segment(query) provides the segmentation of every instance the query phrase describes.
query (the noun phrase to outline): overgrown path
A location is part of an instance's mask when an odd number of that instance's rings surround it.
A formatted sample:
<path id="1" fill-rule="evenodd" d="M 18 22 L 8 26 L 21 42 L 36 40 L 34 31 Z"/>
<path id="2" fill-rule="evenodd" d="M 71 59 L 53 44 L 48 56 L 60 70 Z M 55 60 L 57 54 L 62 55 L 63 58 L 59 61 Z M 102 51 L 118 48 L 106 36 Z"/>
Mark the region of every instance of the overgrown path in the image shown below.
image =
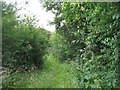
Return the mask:
<path id="1" fill-rule="evenodd" d="M 40 70 L 36 70 L 32 71 L 29 73 L 15 73 L 11 74 L 8 78 L 7 77 L 5 81 L 4 79 L 4 88 L 5 86 L 8 87 L 23 88 L 34 88 L 32 87 L 37 88 L 71 88 L 75 87 L 77 82 L 76 82 L 74 78 L 73 80 L 74 71 L 71 65 L 66 63 L 60 64 L 62 63 L 60 63 L 51 56 L 48 56 L 47 60 L 45 62 L 45 66 L 43 70 L 42 71 Z"/>

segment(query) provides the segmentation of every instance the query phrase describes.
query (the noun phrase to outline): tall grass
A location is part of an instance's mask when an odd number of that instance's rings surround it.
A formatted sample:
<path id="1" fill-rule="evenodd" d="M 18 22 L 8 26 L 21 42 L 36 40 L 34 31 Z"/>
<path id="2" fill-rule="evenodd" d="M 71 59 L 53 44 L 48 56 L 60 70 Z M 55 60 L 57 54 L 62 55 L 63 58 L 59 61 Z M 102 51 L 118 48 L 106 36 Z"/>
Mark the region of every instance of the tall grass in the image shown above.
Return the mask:
<path id="1" fill-rule="evenodd" d="M 74 75 L 75 71 L 72 66 L 72 64 L 62 63 L 62 64 L 56 59 L 52 57 L 54 56 L 50 55 L 47 55 L 46 59 L 44 63 L 44 69 L 40 70 L 35 70 L 30 72 L 24 73 L 18 73 L 18 72 L 11 74 L 6 75 L 5 79 L 4 77 L 3 80 L 3 87 L 12 88 L 74 88 L 78 86 L 76 86 L 77 84 L 77 80 L 75 80 Z"/>

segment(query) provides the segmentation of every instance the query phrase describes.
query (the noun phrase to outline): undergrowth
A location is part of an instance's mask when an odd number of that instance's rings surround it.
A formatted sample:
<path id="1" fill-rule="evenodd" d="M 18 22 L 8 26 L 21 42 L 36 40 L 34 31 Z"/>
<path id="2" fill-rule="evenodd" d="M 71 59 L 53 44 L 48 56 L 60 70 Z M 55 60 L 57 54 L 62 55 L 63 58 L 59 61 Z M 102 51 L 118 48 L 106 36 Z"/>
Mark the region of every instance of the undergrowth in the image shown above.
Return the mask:
<path id="1" fill-rule="evenodd" d="M 44 69 L 42 70 L 35 70 L 28 72 L 24 73 L 20 73 L 16 72 L 11 74 L 6 74 L 3 78 L 3 88 L 73 88 L 77 87 L 77 82 L 74 77 L 75 70 L 73 70 L 73 68 L 72 64 L 65 63 L 61 63 L 51 55 L 48 55 L 44 63 Z"/>

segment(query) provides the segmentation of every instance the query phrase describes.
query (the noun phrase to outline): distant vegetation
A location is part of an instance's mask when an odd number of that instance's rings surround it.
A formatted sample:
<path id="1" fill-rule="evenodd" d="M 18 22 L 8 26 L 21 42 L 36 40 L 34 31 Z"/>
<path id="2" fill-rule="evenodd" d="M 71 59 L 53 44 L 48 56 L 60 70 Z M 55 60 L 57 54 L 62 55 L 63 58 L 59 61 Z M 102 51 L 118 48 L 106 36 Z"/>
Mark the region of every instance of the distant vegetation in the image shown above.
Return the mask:
<path id="1" fill-rule="evenodd" d="M 44 29 L 35 27 L 33 21 L 37 22 L 35 18 L 28 17 L 23 21 L 18 20 L 19 16 L 15 16 L 18 9 L 16 9 L 15 5 L 9 4 L 2 2 L 2 44 L 2 66 L 7 70 L 3 74 L 3 88 L 62 88 L 116 88 L 120 87 L 120 70 L 119 72 L 120 64 L 119 58 L 120 34 L 120 12 L 119 14 L 120 3 L 114 3 L 110 2 L 102 3 L 104 2 L 99 3 L 99 2 L 94 3 L 86 2 L 82 3 L 60 2 L 48 2 L 44 3 L 44 7 L 45 7 L 47 11 L 52 11 L 56 16 L 51 24 L 55 24 L 56 28 L 56 32 L 52 33 Z"/>

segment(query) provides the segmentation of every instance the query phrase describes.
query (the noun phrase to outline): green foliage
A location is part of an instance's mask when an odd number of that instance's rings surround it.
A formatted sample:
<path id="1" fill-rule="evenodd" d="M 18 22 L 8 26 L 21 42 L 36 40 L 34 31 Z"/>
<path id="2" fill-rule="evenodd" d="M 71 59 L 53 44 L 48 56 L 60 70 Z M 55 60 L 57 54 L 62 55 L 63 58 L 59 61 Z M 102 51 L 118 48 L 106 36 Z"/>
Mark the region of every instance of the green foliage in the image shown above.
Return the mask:
<path id="1" fill-rule="evenodd" d="M 56 33 L 62 35 L 66 41 L 69 46 L 70 52 L 69 50 L 69 54 L 71 53 L 70 57 L 68 58 L 72 58 L 71 60 L 74 60 L 78 63 L 78 66 L 76 67 L 78 71 L 79 87 L 88 88 L 93 88 L 98 87 L 96 88 L 113 87 L 119 87 L 119 65 L 118 54 L 120 45 L 118 40 L 120 39 L 119 37 L 120 31 L 119 32 L 120 27 L 119 22 L 120 22 L 119 3 L 114 3 L 110 2 L 104 3 L 97 3 L 99 2 L 93 3 L 88 2 L 84 3 L 73 3 L 67 2 L 63 3 L 59 2 L 58 3 L 54 2 L 56 3 L 46 3 L 47 10 L 51 10 L 55 13 L 56 17 L 54 20 L 53 24 L 55 24 L 57 29 Z M 74 59 L 72 57 L 73 55 Z"/>
<path id="2" fill-rule="evenodd" d="M 69 53 L 69 45 L 67 45 L 67 43 L 65 39 L 62 35 L 55 33 L 54 33 L 51 35 L 50 42 L 51 47 L 49 49 L 50 51 L 49 52 L 53 54 L 53 56 L 63 62 L 64 61 L 68 59 Z"/>
<path id="3" fill-rule="evenodd" d="M 51 24 L 55 24 L 56 28 L 56 33 L 51 33 L 41 28 L 36 28 L 34 25 L 35 18 L 27 17 L 22 21 L 18 21 L 19 16 L 18 18 L 15 14 L 17 10 L 14 5 L 8 4 L 3 3 L 3 8 L 2 12 L 3 14 L 2 18 L 3 24 L 2 44 L 3 48 L 2 50 L 3 62 L 3 66 L 8 67 L 22 68 L 24 72 L 30 67 L 39 67 L 43 66 L 43 70 L 36 70 L 25 73 L 20 73 L 16 72 L 16 73 L 9 74 L 3 78 L 3 87 L 9 88 L 21 87 L 52 88 L 59 88 L 57 87 L 68 88 L 115 88 L 120 87 L 120 77 L 119 72 L 120 64 L 119 59 L 120 33 L 119 28 L 120 16 L 119 10 L 120 6 L 119 3 L 114 3 L 110 2 L 104 3 L 97 2 L 93 3 L 87 2 L 83 3 L 59 2 L 46 2 L 45 6 L 47 10 L 51 10 L 56 16 L 54 20 Z"/>
<path id="4" fill-rule="evenodd" d="M 14 66 L 17 68 L 21 67 L 23 68 L 27 68 L 33 66 L 31 65 L 35 65 L 37 67 L 41 67 L 42 64 L 43 66 L 43 56 L 45 55 L 47 48 L 49 44 L 47 34 L 48 36 L 48 31 L 45 30 L 41 28 L 37 28 L 32 25 L 32 22 L 30 22 L 31 18 L 28 22 L 28 19 L 24 20 L 27 22 L 22 23 L 22 21 L 18 21 L 16 16 L 15 15 L 16 10 L 15 12 L 13 5 L 8 5 L 3 3 L 3 15 L 2 19 L 3 23 L 2 32 L 3 30 L 2 37 L 2 44 L 3 48 L 2 52 L 3 56 L 3 66 L 13 65 Z"/>

